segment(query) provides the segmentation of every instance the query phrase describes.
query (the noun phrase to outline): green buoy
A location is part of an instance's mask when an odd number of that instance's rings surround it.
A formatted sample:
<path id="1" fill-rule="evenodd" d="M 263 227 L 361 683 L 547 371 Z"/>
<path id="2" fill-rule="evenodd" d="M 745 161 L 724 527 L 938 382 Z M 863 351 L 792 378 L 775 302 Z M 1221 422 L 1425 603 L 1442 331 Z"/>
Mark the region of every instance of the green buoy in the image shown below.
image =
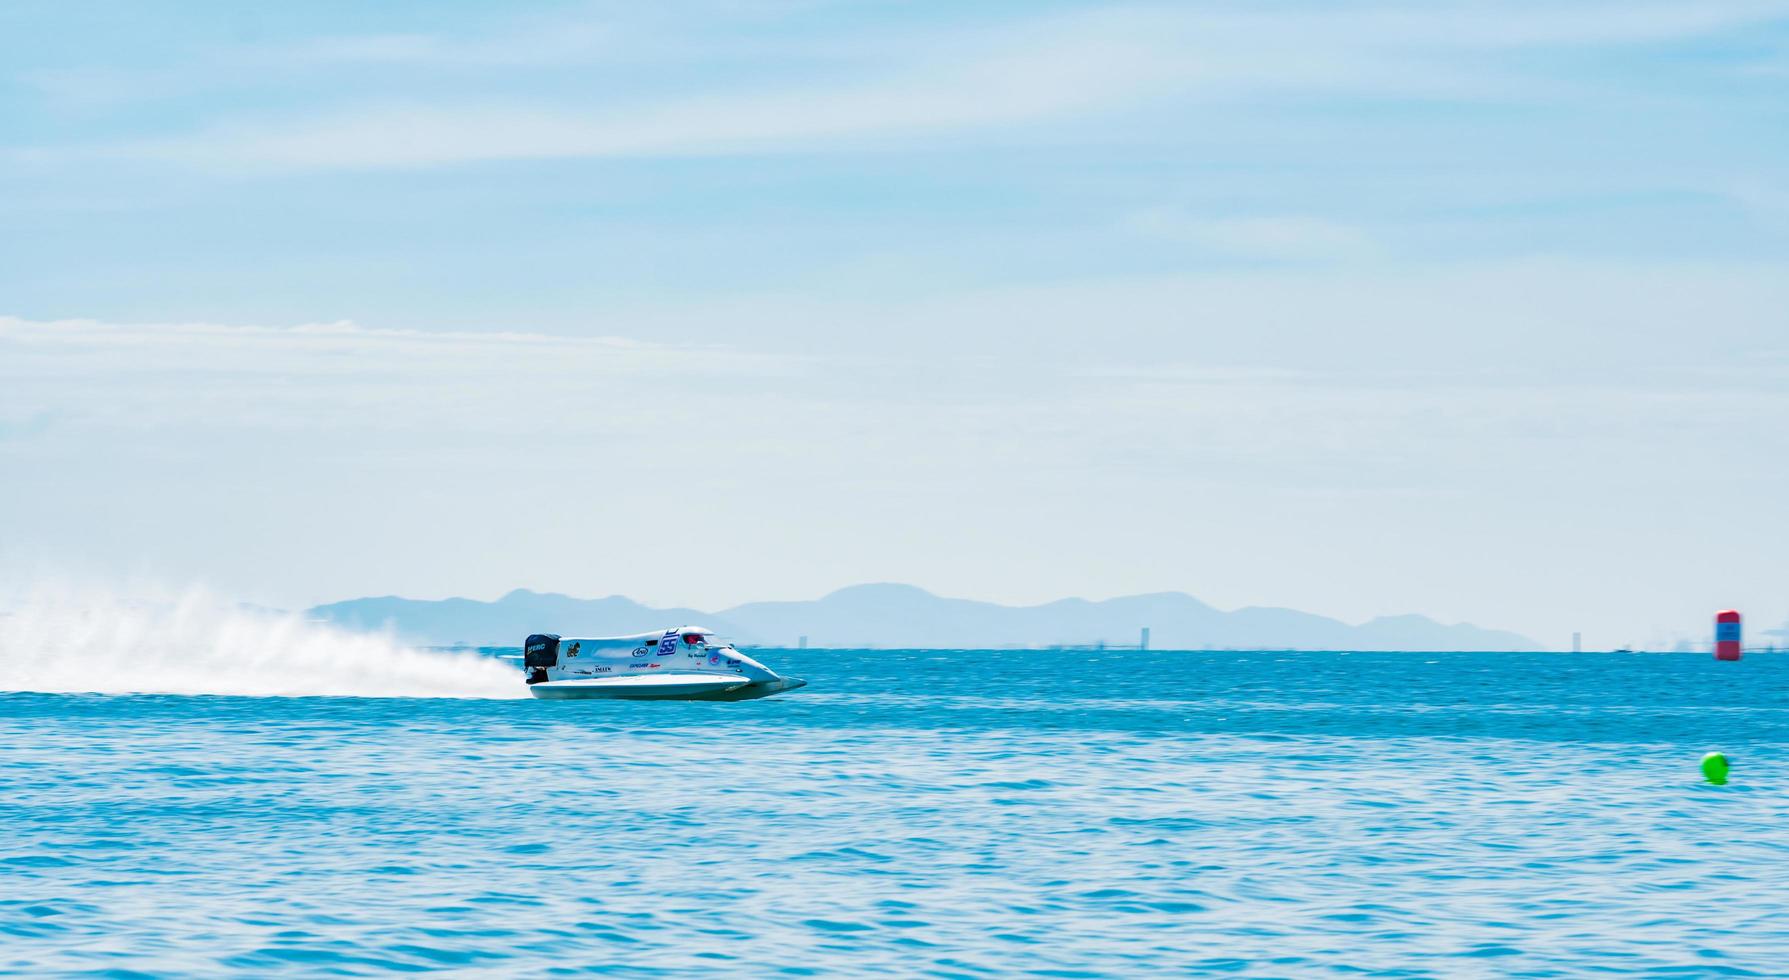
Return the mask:
<path id="1" fill-rule="evenodd" d="M 1730 767 L 1728 759 L 1722 752 L 1708 752 L 1702 758 L 1700 763 L 1701 771 L 1709 783 L 1716 785 L 1726 785 Z"/>

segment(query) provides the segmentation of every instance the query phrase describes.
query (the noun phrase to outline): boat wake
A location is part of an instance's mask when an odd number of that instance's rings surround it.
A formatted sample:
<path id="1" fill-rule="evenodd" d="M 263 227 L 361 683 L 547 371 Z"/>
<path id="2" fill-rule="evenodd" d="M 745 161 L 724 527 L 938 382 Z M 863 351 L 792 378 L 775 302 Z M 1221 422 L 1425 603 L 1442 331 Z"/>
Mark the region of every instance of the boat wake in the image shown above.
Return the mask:
<path id="1" fill-rule="evenodd" d="M 446 698 L 514 698 L 527 696 L 517 671 L 501 661 L 475 654 L 409 648 L 386 636 L 352 632 L 290 614 L 250 610 L 199 588 L 169 598 L 148 598 L 111 592 L 41 588 L 0 606 L 0 691 L 12 692 L 269 696 L 336 696 Z"/>

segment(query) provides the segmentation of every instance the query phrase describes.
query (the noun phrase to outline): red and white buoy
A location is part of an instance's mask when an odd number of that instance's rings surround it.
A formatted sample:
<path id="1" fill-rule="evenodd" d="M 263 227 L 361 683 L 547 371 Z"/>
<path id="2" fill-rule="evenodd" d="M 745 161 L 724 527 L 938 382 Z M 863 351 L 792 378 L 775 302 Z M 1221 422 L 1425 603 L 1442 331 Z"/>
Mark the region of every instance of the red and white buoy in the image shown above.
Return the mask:
<path id="1" fill-rule="evenodd" d="M 1717 660 L 1728 661 L 1737 661 L 1741 659 L 1742 636 L 1742 627 L 1741 614 L 1734 610 L 1721 610 L 1715 615 L 1715 656 Z"/>

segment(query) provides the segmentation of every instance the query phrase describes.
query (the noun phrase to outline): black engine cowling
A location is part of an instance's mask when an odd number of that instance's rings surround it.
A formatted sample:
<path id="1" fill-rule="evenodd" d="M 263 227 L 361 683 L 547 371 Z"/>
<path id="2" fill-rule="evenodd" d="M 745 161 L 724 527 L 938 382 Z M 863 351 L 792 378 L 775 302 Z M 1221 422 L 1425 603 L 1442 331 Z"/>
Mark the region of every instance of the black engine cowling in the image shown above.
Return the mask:
<path id="1" fill-rule="evenodd" d="M 535 634 L 527 637 L 524 647 L 524 666 L 530 668 L 545 668 L 557 666 L 559 661 L 559 636 L 554 634 Z"/>

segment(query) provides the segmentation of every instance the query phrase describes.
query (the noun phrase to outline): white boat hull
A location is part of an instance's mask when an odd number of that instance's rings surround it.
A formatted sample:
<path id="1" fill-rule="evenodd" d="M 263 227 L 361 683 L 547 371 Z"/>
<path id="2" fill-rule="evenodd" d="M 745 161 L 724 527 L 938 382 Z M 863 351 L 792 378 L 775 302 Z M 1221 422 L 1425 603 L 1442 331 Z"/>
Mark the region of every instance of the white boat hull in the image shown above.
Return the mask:
<path id="1" fill-rule="evenodd" d="M 704 677 L 687 681 L 662 676 L 647 678 L 620 678 L 616 680 L 635 680 L 652 683 L 623 684 L 575 680 L 542 682 L 528 686 L 534 698 L 552 700 L 591 699 L 678 700 L 707 700 L 726 701 L 749 700 L 803 687 L 807 682 L 797 678 L 779 678 L 773 681 L 741 682 L 737 679 L 719 680 Z"/>
<path id="2" fill-rule="evenodd" d="M 623 637 L 563 638 L 548 634 L 531 635 L 525 649 L 528 689 L 534 698 L 548 700 L 601 699 L 734 701 L 755 699 L 805 686 L 805 681 L 781 676 L 727 644 L 713 644 L 711 632 L 691 627 Z"/>
<path id="3" fill-rule="evenodd" d="M 551 699 L 590 698 L 673 698 L 723 692 L 747 686 L 751 681 L 741 676 L 718 676 L 710 674 L 689 674 L 668 673 L 651 676 L 624 676 L 595 679 L 572 679 L 549 681 L 530 685 L 530 691 L 536 698 Z"/>

